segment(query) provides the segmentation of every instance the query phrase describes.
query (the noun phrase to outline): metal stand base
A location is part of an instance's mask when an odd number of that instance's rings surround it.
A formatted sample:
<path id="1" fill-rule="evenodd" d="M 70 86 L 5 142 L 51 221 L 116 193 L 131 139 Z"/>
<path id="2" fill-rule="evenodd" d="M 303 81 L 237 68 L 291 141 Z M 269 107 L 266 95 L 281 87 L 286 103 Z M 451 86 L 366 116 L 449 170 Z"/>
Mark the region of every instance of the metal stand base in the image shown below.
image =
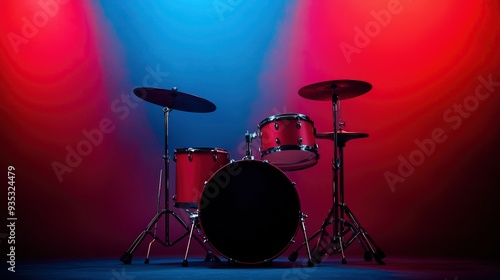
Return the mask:
<path id="1" fill-rule="evenodd" d="M 315 233 L 316 236 L 321 234 L 317 244 L 313 251 L 313 258 L 316 263 L 320 263 L 324 255 L 331 255 L 335 253 L 342 253 L 342 262 L 343 264 L 347 263 L 344 253 L 345 249 L 356 240 L 358 241 L 364 252 L 364 260 L 367 261 L 375 260 L 378 264 L 383 265 L 385 264 L 382 259 L 385 258 L 385 253 L 376 245 L 374 241 L 365 229 L 360 224 L 348 206 L 345 203 L 338 206 L 346 215 L 350 219 L 338 221 L 343 225 L 339 234 L 333 236 L 329 234 L 327 230 L 328 226 L 334 222 L 332 219 L 333 215 L 332 209 L 319 231 Z"/>
<path id="2" fill-rule="evenodd" d="M 327 255 L 331 256 L 335 253 L 340 253 L 342 257 L 342 264 L 346 264 L 347 262 L 344 252 L 355 240 L 357 240 L 364 252 L 364 261 L 371 261 L 373 258 L 379 265 L 384 265 L 383 259 L 385 258 L 385 253 L 376 245 L 374 241 L 368 233 L 360 224 L 346 204 L 340 204 L 339 206 L 349 218 L 349 220 L 340 220 L 339 223 L 343 224 L 342 230 L 338 235 L 329 233 L 328 229 L 335 221 L 333 220 L 334 214 L 334 208 L 330 209 L 328 214 L 322 225 L 320 230 L 316 231 L 307 241 L 303 243 L 290 255 L 289 260 L 294 261 L 293 256 L 297 256 L 300 249 L 304 246 L 308 247 L 309 242 L 319 236 L 317 243 L 313 248 L 311 257 L 312 263 L 316 265 L 322 262 L 323 257 Z"/>
<path id="3" fill-rule="evenodd" d="M 379 264 L 386 264 L 381 260 L 386 257 L 384 253 L 380 248 L 376 246 L 374 241 L 362 227 L 351 211 L 344 202 L 344 154 L 343 150 L 348 139 L 339 139 L 339 133 L 345 124 L 342 120 L 339 120 L 339 113 L 340 99 L 336 92 L 337 86 L 332 83 L 332 104 L 333 126 L 333 147 L 334 155 L 332 161 L 332 206 L 320 229 L 316 232 L 300 246 L 296 252 L 291 253 L 296 255 L 298 250 L 304 245 L 308 246 L 308 242 L 320 235 L 316 245 L 313 250 L 312 259 L 314 264 L 319 264 L 325 255 L 331 255 L 334 253 L 340 253 L 342 257 L 342 265 L 347 263 L 344 251 L 354 240 L 358 241 L 364 251 L 364 258 L 367 262 L 373 259 Z M 332 234 L 328 233 L 327 228 L 331 228 Z M 347 219 L 343 218 L 347 215 Z M 350 232 L 351 236 L 347 236 Z"/>
<path id="4" fill-rule="evenodd" d="M 307 236 L 305 224 L 305 220 L 308 216 L 304 213 L 300 213 L 301 228 L 303 233 L 304 240 L 308 242 L 304 242 L 301 246 L 298 247 L 300 248 L 305 245 L 306 247 L 307 256 L 308 262 L 308 267 L 313 267 L 314 265 L 311 252 L 308 241 L 311 239 L 306 238 L 308 237 Z M 298 256 L 298 248 L 297 250 L 291 253 L 288 258 L 291 262 L 295 262 Z"/>
<path id="5" fill-rule="evenodd" d="M 157 241 L 162 245 L 167 247 L 175 245 L 177 243 L 185 237 L 189 235 L 191 229 L 184 222 L 176 213 L 171 210 L 163 209 L 161 212 L 157 213 L 149 223 L 144 231 L 140 233 L 127 251 L 123 253 L 119 260 L 126 264 L 131 264 L 134 252 L 143 240 L 145 239 L 146 235 L 150 235 L 153 239 L 153 241 Z M 167 242 L 162 240 L 151 230 L 153 227 L 163 215 L 171 215 L 183 226 L 187 233 L 185 233 L 172 242 Z M 202 240 L 195 236 L 195 240 L 197 240 L 203 248 L 207 250 L 207 255 L 212 254 L 205 245 Z M 149 263 L 149 248 L 148 250 L 148 255 L 145 261 L 146 264 Z"/>
<path id="6" fill-rule="evenodd" d="M 200 236 L 202 236 L 201 231 L 199 227 L 198 212 L 193 212 L 195 213 L 190 213 L 191 225 L 191 227 L 189 231 L 189 236 L 185 254 L 182 264 L 183 268 L 188 266 L 188 256 L 191 244 L 191 241 L 193 237 L 193 233 L 195 228 Z M 213 262 L 219 263 L 220 259 L 216 256 L 214 255 L 210 249 L 205 247 L 203 243 L 202 242 L 202 246 L 204 246 L 207 251 L 206 258 L 205 256 L 204 262 L 215 261 Z M 197 239 L 197 236 L 194 236 L 195 239 Z"/>

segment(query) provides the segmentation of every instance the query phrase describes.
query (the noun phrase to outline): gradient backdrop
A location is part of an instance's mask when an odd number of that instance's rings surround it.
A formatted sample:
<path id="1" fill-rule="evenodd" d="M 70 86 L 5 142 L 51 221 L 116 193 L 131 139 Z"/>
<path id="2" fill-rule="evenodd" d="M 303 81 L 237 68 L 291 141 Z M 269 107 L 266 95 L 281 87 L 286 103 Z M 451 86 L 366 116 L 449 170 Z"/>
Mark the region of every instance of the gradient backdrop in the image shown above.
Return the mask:
<path id="1" fill-rule="evenodd" d="M 341 118 L 347 123 L 345 130 L 369 133 L 370 137 L 349 142 L 345 151 L 346 201 L 362 224 L 388 256 L 405 256 L 497 258 L 499 250 L 500 186 L 499 112 L 500 92 L 500 3 L 494 0 L 470 1 L 253 1 L 248 0 L 132 1 L 10 0 L 3 3 L 0 13 L 1 54 L 0 59 L 1 121 L 0 157 L 4 186 L 1 195 L 2 261 L 6 258 L 8 166 L 15 166 L 16 257 L 19 263 L 28 258 L 67 258 L 120 257 L 155 214 L 159 172 L 163 167 L 164 129 L 162 108 L 138 98 L 131 92 L 134 87 L 149 86 L 169 89 L 176 86 L 180 91 L 202 97 L 216 104 L 218 110 L 207 114 L 172 111 L 169 122 L 169 153 L 172 158 L 174 149 L 186 147 L 219 147 L 229 151 L 233 159 L 240 160 L 244 155 L 245 131 L 256 132 L 258 123 L 271 116 L 284 113 L 301 113 L 311 118 L 318 132 L 332 131 L 332 108 L 329 102 L 304 99 L 297 94 L 302 86 L 332 79 L 354 79 L 369 82 L 374 88 L 363 96 L 341 101 Z M 319 228 L 331 204 L 331 172 L 332 142 L 318 139 L 320 159 L 316 166 L 286 174 L 297 184 L 302 210 L 308 214 L 307 229 L 310 235 Z M 185 239 L 173 247 L 153 246 L 152 256 L 182 256 L 186 243 Z M 347 257 L 362 255 L 360 247 L 354 243 L 347 251 Z M 171 239 L 184 232 L 174 220 L 171 227 Z M 175 165 L 170 165 L 172 197 L 175 190 Z M 134 258 L 144 256 L 149 238 L 137 250 Z M 194 242 L 191 253 L 204 255 L 201 247 Z M 173 209 L 188 223 L 188 215 L 181 209 Z M 259 140 L 254 140 L 253 149 L 258 158 Z"/>

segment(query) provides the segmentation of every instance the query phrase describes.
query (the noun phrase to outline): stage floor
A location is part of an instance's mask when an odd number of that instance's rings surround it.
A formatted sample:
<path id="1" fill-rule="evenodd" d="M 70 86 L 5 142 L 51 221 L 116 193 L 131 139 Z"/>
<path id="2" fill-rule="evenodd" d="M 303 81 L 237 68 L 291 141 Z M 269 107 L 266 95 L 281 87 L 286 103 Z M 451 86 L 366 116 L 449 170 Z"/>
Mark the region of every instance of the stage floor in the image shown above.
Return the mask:
<path id="1" fill-rule="evenodd" d="M 348 259 L 348 264 L 341 264 L 338 258 L 326 258 L 319 265 L 312 267 L 307 267 L 307 262 L 300 258 L 294 263 L 289 262 L 287 258 L 277 258 L 271 264 L 249 265 L 230 264 L 224 258 L 220 263 L 210 262 L 204 262 L 202 258 L 190 258 L 188 267 L 181 267 L 182 258 L 169 258 L 151 259 L 149 264 L 144 264 L 144 259 L 133 259 L 132 264 L 126 265 L 115 259 L 70 260 L 58 261 L 34 261 L 26 263 L 20 262 L 16 264 L 15 273 L 9 272 L 4 265 L 0 279 L 79 279 L 83 280 L 106 279 L 112 280 L 172 279 L 266 279 L 294 280 L 317 279 L 342 279 L 346 280 L 383 279 L 434 279 L 439 280 L 492 279 L 500 279 L 500 262 L 470 260 L 399 258 L 385 258 L 386 265 L 379 265 L 373 261 L 366 262 L 361 259 Z"/>

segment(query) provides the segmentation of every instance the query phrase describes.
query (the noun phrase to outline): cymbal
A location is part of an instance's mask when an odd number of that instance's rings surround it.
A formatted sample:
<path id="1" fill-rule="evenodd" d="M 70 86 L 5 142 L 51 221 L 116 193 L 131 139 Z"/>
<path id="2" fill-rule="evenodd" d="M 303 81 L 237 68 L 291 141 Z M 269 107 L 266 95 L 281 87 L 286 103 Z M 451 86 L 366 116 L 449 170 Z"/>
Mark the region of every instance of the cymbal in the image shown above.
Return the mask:
<path id="1" fill-rule="evenodd" d="M 341 130 L 339 130 L 337 134 L 339 143 L 345 143 L 350 140 L 361 138 L 365 138 L 369 136 L 370 135 L 366 133 L 354 132 L 349 132 Z M 316 138 L 321 139 L 325 139 L 334 141 L 334 133 L 332 132 L 322 132 L 316 134 Z"/>
<path id="2" fill-rule="evenodd" d="M 333 80 L 329 81 L 325 81 L 307 85 L 299 89 L 299 96 L 309 99 L 323 101 L 331 101 L 334 93 L 337 95 L 339 100 L 341 100 L 356 97 L 365 93 L 371 90 L 372 88 L 371 84 L 363 81 L 353 80 Z"/>
<path id="3" fill-rule="evenodd" d="M 140 87 L 133 90 L 134 94 L 140 98 L 151 103 L 172 109 L 189 112 L 193 112 L 204 113 L 212 112 L 216 110 L 216 106 L 211 102 L 207 100 L 197 96 L 185 93 L 179 92 L 175 87 L 171 90 L 157 88 L 145 87 Z"/>

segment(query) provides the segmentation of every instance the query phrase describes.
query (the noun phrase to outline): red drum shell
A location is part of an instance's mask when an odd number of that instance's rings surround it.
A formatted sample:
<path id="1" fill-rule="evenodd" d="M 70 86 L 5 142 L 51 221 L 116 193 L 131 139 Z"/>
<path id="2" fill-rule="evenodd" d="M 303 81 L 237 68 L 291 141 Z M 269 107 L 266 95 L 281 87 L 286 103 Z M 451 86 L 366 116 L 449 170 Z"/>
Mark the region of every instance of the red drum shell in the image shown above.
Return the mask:
<path id="1" fill-rule="evenodd" d="M 313 121 L 307 116 L 300 114 L 280 114 L 268 118 L 262 121 L 259 125 L 259 135 L 261 139 L 261 145 L 260 149 L 261 155 L 261 159 L 266 160 L 284 171 L 290 171 L 303 169 L 315 165 L 319 158 L 315 136 L 316 132 Z"/>
<path id="2" fill-rule="evenodd" d="M 176 163 L 176 190 L 174 206 L 180 208 L 198 208 L 198 203 L 202 193 L 204 184 L 216 171 L 230 162 L 230 156 L 229 152 L 223 149 L 215 148 L 183 148 L 174 150 L 174 160 Z"/>

